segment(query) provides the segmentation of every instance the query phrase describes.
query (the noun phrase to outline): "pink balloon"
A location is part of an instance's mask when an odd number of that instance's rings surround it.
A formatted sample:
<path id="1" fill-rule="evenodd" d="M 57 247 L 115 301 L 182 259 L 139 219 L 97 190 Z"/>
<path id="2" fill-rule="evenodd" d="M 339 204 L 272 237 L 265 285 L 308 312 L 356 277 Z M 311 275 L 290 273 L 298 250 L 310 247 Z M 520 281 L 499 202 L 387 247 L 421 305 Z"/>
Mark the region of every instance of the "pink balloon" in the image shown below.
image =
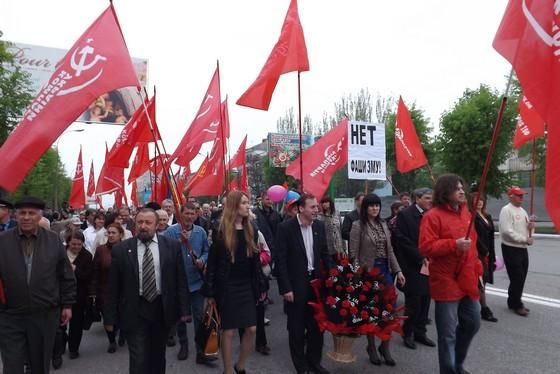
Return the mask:
<path id="1" fill-rule="evenodd" d="M 504 261 L 502 257 L 497 256 L 496 259 L 495 264 L 496 266 L 495 271 L 500 271 L 504 269 L 505 267 Z"/>
<path id="2" fill-rule="evenodd" d="M 273 185 L 267 190 L 267 194 L 271 201 L 275 202 L 279 202 L 283 200 L 287 193 L 287 189 L 280 185 Z"/>

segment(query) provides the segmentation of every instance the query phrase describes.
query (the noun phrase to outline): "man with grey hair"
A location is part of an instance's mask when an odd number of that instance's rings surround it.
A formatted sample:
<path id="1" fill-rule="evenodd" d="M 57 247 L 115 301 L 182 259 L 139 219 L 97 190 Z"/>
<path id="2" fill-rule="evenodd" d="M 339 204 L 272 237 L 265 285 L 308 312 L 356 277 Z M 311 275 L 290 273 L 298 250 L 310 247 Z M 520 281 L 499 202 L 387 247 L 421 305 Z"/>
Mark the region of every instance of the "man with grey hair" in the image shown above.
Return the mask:
<path id="1" fill-rule="evenodd" d="M 175 214 L 175 210 L 173 201 L 170 199 L 166 199 L 162 201 L 161 208 L 162 209 L 166 211 L 168 216 L 168 226 L 170 226 L 173 224 L 177 223 L 177 220 Z"/>
<path id="2" fill-rule="evenodd" d="M 436 345 L 432 340 L 428 338 L 426 326 L 430 304 L 430 296 L 427 271 L 428 259 L 420 255 L 418 244 L 420 224 L 423 214 L 432 207 L 432 190 L 428 188 L 418 188 L 413 193 L 414 203 L 398 213 L 396 220 L 396 227 L 394 233 L 394 246 L 399 264 L 407 280 L 402 290 L 405 295 L 405 313 L 407 317 L 403 325 L 404 336 L 403 337 L 405 346 L 411 349 L 416 349 L 415 341 L 431 347 Z"/>

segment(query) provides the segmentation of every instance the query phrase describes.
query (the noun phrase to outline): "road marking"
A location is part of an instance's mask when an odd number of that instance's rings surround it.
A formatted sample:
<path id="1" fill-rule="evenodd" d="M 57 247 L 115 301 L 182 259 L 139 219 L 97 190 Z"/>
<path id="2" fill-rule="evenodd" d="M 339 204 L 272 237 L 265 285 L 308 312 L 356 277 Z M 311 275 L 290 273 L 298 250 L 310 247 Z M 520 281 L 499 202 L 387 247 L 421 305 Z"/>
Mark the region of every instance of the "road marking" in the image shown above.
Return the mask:
<path id="1" fill-rule="evenodd" d="M 522 297 L 523 301 L 536 304 L 553 307 L 556 308 L 560 308 L 560 300 L 558 299 L 551 298 L 530 294 L 524 293 Z M 502 297 L 508 297 L 507 290 L 491 287 L 486 286 L 486 293 L 492 295 Z"/>

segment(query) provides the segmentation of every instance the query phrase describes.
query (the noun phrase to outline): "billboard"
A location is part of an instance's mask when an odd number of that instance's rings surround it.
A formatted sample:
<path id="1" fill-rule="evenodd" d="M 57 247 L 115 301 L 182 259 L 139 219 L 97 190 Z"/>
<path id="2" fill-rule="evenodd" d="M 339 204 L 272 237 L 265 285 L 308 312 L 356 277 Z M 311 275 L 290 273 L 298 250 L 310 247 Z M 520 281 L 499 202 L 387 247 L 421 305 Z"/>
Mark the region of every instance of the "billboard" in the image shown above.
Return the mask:
<path id="1" fill-rule="evenodd" d="M 285 167 L 299 156 L 299 134 L 294 134 L 268 133 L 268 154 L 270 165 L 273 167 Z M 311 135 L 302 135 L 302 145 L 304 150 L 313 144 L 315 138 Z"/>
<path id="2" fill-rule="evenodd" d="M 32 84 L 33 95 L 36 95 L 47 81 L 55 70 L 56 64 L 63 58 L 67 51 L 62 49 L 19 43 L 9 42 L 8 51 L 13 55 L 15 65 L 19 67 L 22 71 L 29 73 Z M 127 87 L 109 92 L 96 99 L 76 120 L 78 121 L 123 124 L 127 122 L 141 102 L 140 98 L 135 87 Z M 134 67 L 141 85 L 146 87 L 147 83 L 147 67 L 148 63 L 146 59 L 132 58 Z"/>

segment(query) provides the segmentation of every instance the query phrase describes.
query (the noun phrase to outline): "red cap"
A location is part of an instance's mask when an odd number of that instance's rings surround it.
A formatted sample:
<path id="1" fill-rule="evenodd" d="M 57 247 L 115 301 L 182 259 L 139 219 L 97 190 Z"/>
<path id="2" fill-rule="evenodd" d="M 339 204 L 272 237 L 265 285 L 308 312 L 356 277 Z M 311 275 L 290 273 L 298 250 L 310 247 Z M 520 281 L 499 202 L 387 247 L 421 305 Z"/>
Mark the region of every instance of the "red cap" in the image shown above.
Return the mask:
<path id="1" fill-rule="evenodd" d="M 513 186 L 507 190 L 509 191 L 507 192 L 508 196 L 515 195 L 522 195 L 527 194 L 527 192 L 517 186 Z"/>

